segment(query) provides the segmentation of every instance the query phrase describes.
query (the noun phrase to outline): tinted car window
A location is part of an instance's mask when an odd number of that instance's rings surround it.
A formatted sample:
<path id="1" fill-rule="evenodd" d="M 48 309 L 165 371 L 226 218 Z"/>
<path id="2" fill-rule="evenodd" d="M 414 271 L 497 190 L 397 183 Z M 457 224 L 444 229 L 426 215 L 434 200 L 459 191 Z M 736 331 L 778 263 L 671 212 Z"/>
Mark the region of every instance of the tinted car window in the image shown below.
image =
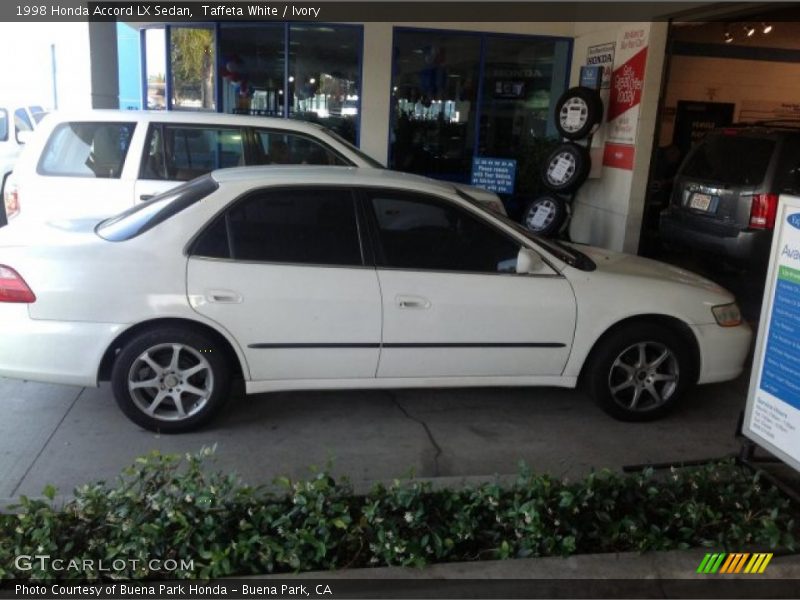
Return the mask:
<path id="1" fill-rule="evenodd" d="M 775 141 L 770 139 L 739 135 L 711 134 L 704 140 L 690 156 L 681 173 L 683 176 L 714 181 L 734 185 L 758 185 L 763 181 L 775 148 Z"/>
<path id="2" fill-rule="evenodd" d="M 188 126 L 176 126 L 155 124 L 150 129 L 141 168 L 141 177 L 145 179 L 187 181 L 216 169 L 233 167 L 245 165 L 244 152 L 244 135 L 242 130 L 238 128 Z"/>
<path id="3" fill-rule="evenodd" d="M 379 252 L 383 266 L 412 269 L 479 272 L 515 272 L 520 245 L 463 209 L 435 199 L 406 194 L 373 192 L 371 202 L 379 232 Z"/>
<path id="4" fill-rule="evenodd" d="M 43 175 L 70 176 L 119 179 L 136 123 L 73 122 L 59 124 L 52 133 L 43 152 L 37 172 Z"/>
<path id="5" fill-rule="evenodd" d="M 205 176 L 174 188 L 155 197 L 147 202 L 139 204 L 115 216 L 101 222 L 96 229 L 96 233 L 104 239 L 117 242 L 131 239 L 141 234 L 180 212 L 204 198 L 218 189 L 218 185 L 211 176 Z"/>
<path id="6" fill-rule="evenodd" d="M 4 109 L 0 109 L 0 141 L 6 141 L 8 138 L 9 121 L 8 116 L 8 112 Z"/>
<path id="7" fill-rule="evenodd" d="M 256 135 L 259 151 L 256 157 L 257 164 L 276 164 L 344 166 L 350 164 L 328 147 L 306 136 L 272 130 L 256 130 Z"/>
<path id="8" fill-rule="evenodd" d="M 194 255 L 249 261 L 351 266 L 363 264 L 354 200 L 349 190 L 336 189 L 310 188 L 258 191 L 238 202 L 219 217 L 199 237 L 192 250 Z"/>
<path id="9" fill-rule="evenodd" d="M 33 131 L 33 125 L 25 110 L 21 108 L 16 110 L 14 114 L 14 118 L 15 126 L 17 131 Z"/>

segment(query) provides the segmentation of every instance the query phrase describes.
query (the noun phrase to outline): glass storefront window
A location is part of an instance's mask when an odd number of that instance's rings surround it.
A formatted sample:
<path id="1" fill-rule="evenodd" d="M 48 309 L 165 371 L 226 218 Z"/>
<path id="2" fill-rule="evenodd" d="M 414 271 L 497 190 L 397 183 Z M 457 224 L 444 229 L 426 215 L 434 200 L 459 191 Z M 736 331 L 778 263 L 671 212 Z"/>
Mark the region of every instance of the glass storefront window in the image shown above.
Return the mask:
<path id="1" fill-rule="evenodd" d="M 148 110 L 166 110 L 166 44 L 165 29 L 146 29 L 144 37 L 145 53 L 146 100 L 145 105 Z"/>
<path id="2" fill-rule="evenodd" d="M 279 23 L 271 24 L 254 23 L 240 24 L 222 23 L 220 27 L 220 57 L 218 72 L 221 88 L 222 113 L 249 114 L 265 116 L 284 116 L 285 25 Z"/>
<path id="3" fill-rule="evenodd" d="M 570 41 L 530 36 L 511 36 L 483 33 L 396 29 L 394 35 L 393 81 L 392 94 L 393 106 L 390 136 L 390 167 L 442 179 L 466 182 L 471 180 L 472 160 L 475 156 L 517 159 L 519 179 L 521 165 L 527 166 L 538 145 L 555 134 L 552 113 L 554 103 L 565 88 L 569 66 Z"/>
<path id="4" fill-rule="evenodd" d="M 394 81 L 392 91 L 393 110 L 392 115 L 390 168 L 446 179 L 468 181 L 474 144 L 477 93 L 481 44 L 480 36 L 440 32 L 396 31 L 394 50 Z"/>
<path id="5" fill-rule="evenodd" d="M 478 156 L 514 158 L 520 150 L 534 139 L 556 135 L 552 115 L 552 106 L 565 88 L 569 43 L 565 41 L 539 41 L 522 38 L 486 38 L 483 81 L 481 99 Z"/>
<path id="6" fill-rule="evenodd" d="M 172 89 L 171 108 L 189 110 L 216 110 L 215 93 L 215 37 L 213 27 L 170 27 L 170 47 L 171 85 Z"/>
<path id="7" fill-rule="evenodd" d="M 356 142 L 359 117 L 359 99 L 361 91 L 360 68 L 361 29 L 357 27 L 299 23 L 289 25 L 288 105 L 289 117 L 318 122 L 335 131 L 349 141 Z"/>

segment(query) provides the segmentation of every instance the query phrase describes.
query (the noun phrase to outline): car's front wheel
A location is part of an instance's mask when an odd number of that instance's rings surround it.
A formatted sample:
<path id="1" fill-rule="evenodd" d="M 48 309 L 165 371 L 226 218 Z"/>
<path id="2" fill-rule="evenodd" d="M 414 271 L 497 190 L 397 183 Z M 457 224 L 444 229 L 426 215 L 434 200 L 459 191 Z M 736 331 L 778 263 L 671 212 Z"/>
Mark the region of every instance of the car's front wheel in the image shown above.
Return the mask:
<path id="1" fill-rule="evenodd" d="M 165 328 L 145 331 L 132 338 L 118 353 L 112 372 L 112 385 L 115 398 L 120 408 L 132 421 L 149 430 L 167 433 L 189 432 L 208 422 L 229 397 L 230 371 L 226 358 L 218 344 L 207 335 L 180 328 Z"/>
<path id="2" fill-rule="evenodd" d="M 670 328 L 660 324 L 639 322 L 626 325 L 602 339 L 592 353 L 586 366 L 584 382 L 589 393 L 602 409 L 615 418 L 626 421 L 647 421 L 657 419 L 673 409 L 694 382 L 696 369 L 692 352 L 683 337 Z"/>

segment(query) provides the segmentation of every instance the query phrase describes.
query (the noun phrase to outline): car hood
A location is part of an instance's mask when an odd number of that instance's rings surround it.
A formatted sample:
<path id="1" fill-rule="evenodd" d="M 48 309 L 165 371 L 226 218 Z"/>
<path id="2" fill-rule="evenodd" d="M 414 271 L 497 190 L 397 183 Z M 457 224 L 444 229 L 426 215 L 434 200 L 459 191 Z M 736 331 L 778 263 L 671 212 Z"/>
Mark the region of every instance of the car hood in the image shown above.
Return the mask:
<path id="1" fill-rule="evenodd" d="M 703 289 L 716 294 L 731 295 L 727 290 L 715 283 L 693 272 L 671 265 L 657 261 L 632 255 L 589 246 L 572 244 L 573 247 L 588 256 L 596 265 L 598 271 L 605 273 L 630 276 L 655 280 L 659 280 Z"/>

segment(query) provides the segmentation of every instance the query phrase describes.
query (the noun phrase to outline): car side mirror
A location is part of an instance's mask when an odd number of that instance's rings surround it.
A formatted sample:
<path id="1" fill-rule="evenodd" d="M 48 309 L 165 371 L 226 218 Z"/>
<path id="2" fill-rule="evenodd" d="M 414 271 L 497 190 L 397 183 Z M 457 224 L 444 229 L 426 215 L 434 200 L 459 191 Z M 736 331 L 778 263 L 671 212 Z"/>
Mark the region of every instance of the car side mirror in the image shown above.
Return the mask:
<path id="1" fill-rule="evenodd" d="M 519 252 L 517 260 L 516 272 L 519 274 L 530 274 L 539 272 L 543 268 L 545 264 L 541 256 L 532 250 L 522 247 Z"/>
<path id="2" fill-rule="evenodd" d="M 16 132 L 16 139 L 18 143 L 23 144 L 27 144 L 30 140 L 32 136 L 33 132 L 29 130 L 21 130 Z"/>

